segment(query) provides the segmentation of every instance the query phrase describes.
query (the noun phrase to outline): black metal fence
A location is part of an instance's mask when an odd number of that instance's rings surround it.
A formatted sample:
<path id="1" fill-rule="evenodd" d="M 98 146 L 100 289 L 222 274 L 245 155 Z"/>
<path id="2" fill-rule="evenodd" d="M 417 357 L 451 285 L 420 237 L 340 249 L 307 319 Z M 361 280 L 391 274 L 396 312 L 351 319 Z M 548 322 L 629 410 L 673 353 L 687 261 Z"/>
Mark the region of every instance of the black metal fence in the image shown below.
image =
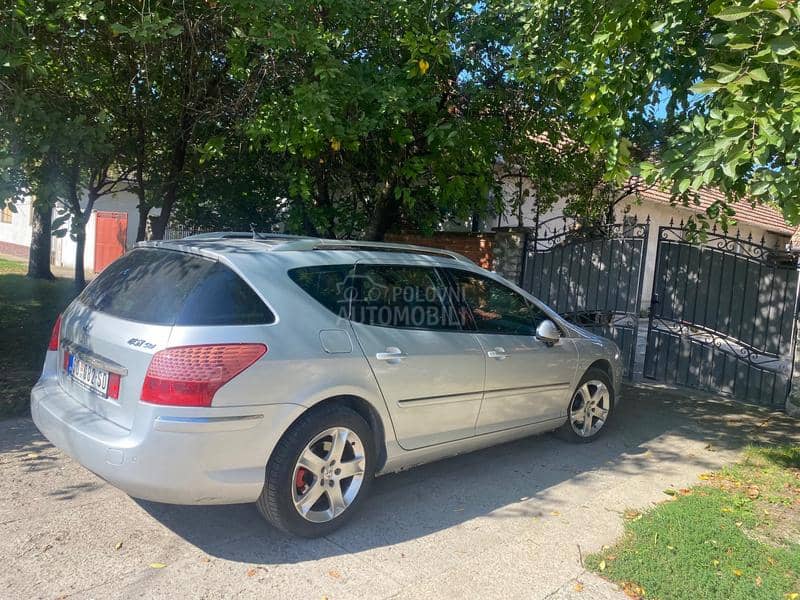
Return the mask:
<path id="1" fill-rule="evenodd" d="M 649 224 L 649 219 L 644 223 L 616 223 L 587 229 L 564 221 L 561 227 L 544 227 L 530 234 L 521 281 L 522 287 L 546 303 L 567 319 L 617 343 L 625 360 L 627 378 L 632 376 L 636 355 L 639 313 L 640 309 Z"/>
<path id="2" fill-rule="evenodd" d="M 712 391 L 743 401 L 774 407 L 783 407 L 789 390 L 794 352 L 798 289 L 798 272 L 795 258 L 775 245 L 767 246 L 762 238 L 758 243 L 739 235 L 729 236 L 713 231 L 701 245 L 694 242 L 680 226 L 659 227 L 655 275 L 643 377 L 684 386 Z"/>

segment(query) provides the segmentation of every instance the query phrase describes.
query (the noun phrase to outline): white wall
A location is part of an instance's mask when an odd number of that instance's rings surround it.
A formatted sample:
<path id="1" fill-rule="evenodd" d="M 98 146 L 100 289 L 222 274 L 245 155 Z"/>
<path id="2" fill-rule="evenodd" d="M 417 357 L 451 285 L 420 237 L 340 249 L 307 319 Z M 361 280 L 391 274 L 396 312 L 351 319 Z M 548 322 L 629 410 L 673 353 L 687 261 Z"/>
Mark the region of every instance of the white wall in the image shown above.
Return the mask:
<path id="1" fill-rule="evenodd" d="M 126 250 L 132 248 L 135 243 L 138 223 L 138 199 L 135 195 L 128 192 L 122 192 L 111 196 L 103 197 L 96 201 L 90 218 L 86 226 L 86 242 L 84 256 L 85 270 L 94 271 L 94 265 L 96 225 L 96 213 L 100 211 L 123 212 L 128 214 Z M 53 238 L 52 254 L 53 258 L 52 263 L 56 266 L 73 268 L 75 264 L 76 243 L 68 234 L 61 238 Z M 82 208 L 85 208 L 85 198 L 82 202 Z"/>
<path id="2" fill-rule="evenodd" d="M 12 223 L 0 223 L 0 242 L 4 242 L 20 246 L 29 247 L 31 238 L 32 229 L 30 223 L 32 207 L 32 203 L 30 198 L 15 204 L 17 212 L 12 214 Z"/>

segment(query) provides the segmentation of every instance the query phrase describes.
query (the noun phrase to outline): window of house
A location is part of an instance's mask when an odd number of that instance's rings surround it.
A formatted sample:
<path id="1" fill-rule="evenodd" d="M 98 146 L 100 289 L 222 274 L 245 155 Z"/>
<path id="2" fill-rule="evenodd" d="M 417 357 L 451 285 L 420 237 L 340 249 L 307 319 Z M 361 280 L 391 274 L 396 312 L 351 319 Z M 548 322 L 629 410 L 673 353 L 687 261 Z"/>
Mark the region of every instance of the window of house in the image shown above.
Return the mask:
<path id="1" fill-rule="evenodd" d="M 9 205 L 7 203 L 3 208 L 2 213 L 0 213 L 0 222 L 3 223 L 8 223 L 8 224 L 12 223 L 13 217 L 13 213 Z"/>

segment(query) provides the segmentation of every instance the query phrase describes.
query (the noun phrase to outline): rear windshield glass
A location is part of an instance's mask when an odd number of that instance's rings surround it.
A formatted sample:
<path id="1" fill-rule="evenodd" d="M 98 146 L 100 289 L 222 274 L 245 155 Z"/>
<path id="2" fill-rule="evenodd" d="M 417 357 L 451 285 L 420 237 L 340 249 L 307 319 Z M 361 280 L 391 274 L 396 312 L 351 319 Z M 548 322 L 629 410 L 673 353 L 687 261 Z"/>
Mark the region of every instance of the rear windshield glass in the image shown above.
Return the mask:
<path id="1" fill-rule="evenodd" d="M 174 251 L 149 249 L 137 249 L 124 256 L 105 269 L 80 295 L 79 301 L 91 309 L 124 319 L 162 325 L 237 325 L 273 323 L 275 317 L 250 287 L 231 269 L 213 260 Z"/>

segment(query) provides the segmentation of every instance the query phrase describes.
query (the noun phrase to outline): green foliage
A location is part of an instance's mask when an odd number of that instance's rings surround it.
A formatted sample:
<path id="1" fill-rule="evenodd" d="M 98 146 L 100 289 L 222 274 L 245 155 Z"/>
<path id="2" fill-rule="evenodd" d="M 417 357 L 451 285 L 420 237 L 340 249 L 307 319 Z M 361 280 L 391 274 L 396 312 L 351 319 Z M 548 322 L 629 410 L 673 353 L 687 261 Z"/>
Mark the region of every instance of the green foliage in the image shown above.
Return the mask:
<path id="1" fill-rule="evenodd" d="M 620 182 L 645 168 L 647 179 L 668 188 L 678 202 L 689 204 L 702 186 L 715 186 L 724 191 L 729 202 L 746 197 L 752 201 L 776 203 L 793 222 L 800 220 L 800 181 L 797 150 L 800 137 L 800 9 L 795 2 L 770 0 L 747 3 L 676 0 L 632 2 L 547 1 L 528 4 L 509 1 L 506 7 L 520 16 L 521 28 L 514 45 L 519 76 L 558 100 L 561 114 L 573 116 L 576 135 L 606 166 L 605 179 Z M 660 162 L 652 170 L 620 150 L 626 141 L 657 152 Z M 727 214 L 725 207 L 717 207 L 709 222 Z"/>

